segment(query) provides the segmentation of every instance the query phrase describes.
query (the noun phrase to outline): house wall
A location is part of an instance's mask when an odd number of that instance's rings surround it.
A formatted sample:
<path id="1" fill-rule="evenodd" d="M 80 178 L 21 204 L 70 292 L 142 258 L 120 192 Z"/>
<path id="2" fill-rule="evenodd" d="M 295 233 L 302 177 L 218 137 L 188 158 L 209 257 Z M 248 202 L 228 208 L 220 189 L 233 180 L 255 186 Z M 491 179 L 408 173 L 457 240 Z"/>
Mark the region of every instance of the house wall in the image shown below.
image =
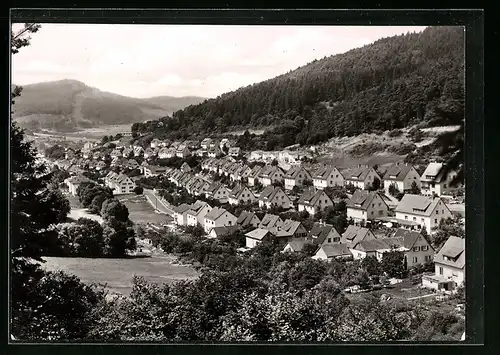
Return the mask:
<path id="1" fill-rule="evenodd" d="M 328 187 L 341 186 L 345 185 L 344 184 L 344 178 L 340 172 L 335 168 L 336 169 L 333 169 L 326 182 Z"/>
<path id="2" fill-rule="evenodd" d="M 217 219 L 211 227 L 211 228 L 216 227 L 228 226 L 232 226 L 236 225 L 237 219 L 236 217 L 228 212 L 225 212 L 224 214 Z"/>
<path id="3" fill-rule="evenodd" d="M 353 186 L 362 190 L 366 189 L 365 188 L 365 182 L 363 181 L 358 180 L 346 179 L 345 181 L 345 185 L 353 185 Z"/>
<path id="4" fill-rule="evenodd" d="M 272 201 L 270 201 L 270 205 L 273 204 L 280 206 L 284 208 L 288 208 L 291 206 L 291 202 L 287 195 L 281 190 L 279 190 L 275 195 Z"/>
<path id="5" fill-rule="evenodd" d="M 246 237 L 246 247 L 249 248 L 253 248 L 258 244 L 261 242 L 257 240 L 252 238 Z"/>
<path id="6" fill-rule="evenodd" d="M 300 186 L 296 183 L 296 179 L 286 178 L 283 180 L 285 181 L 284 186 L 286 190 L 292 190 L 294 186 Z"/>
<path id="7" fill-rule="evenodd" d="M 269 177 L 265 177 L 261 179 L 261 182 L 264 187 L 268 186 L 272 184 L 272 179 Z"/>
<path id="8" fill-rule="evenodd" d="M 423 226 L 429 234 L 434 233 L 433 228 L 438 227 L 442 219 L 446 219 L 452 217 L 452 215 L 448 208 L 443 201 L 439 201 L 435 208 L 430 216 L 423 216 L 414 214 L 406 213 L 396 212 L 396 218 L 399 219 L 411 221 L 415 221 Z"/>
<path id="9" fill-rule="evenodd" d="M 415 243 L 412 249 L 404 253 L 407 259 L 407 269 L 411 268 L 418 264 L 423 264 L 428 261 L 432 261 L 434 255 L 434 251 L 426 240 L 421 235 Z M 427 248 L 427 250 L 422 250 L 422 248 Z M 414 250 L 418 247 L 418 251 Z M 416 258 L 416 261 L 413 259 Z M 426 259 L 427 256 L 427 261 Z"/>
<path id="10" fill-rule="evenodd" d="M 432 183 L 424 181 L 422 182 L 421 183 L 421 193 L 424 195 L 431 195 L 435 194 L 440 197 L 443 193 L 443 189 L 444 183 Z"/>
<path id="11" fill-rule="evenodd" d="M 298 206 L 298 211 L 301 212 L 305 210 L 306 211 L 311 215 L 314 215 L 316 212 L 315 208 L 312 206 L 300 204 Z"/>
<path id="12" fill-rule="evenodd" d="M 367 215 L 365 211 L 358 209 L 347 207 L 347 217 L 348 219 L 351 218 L 356 221 L 360 221 L 362 220 L 366 221 L 367 219 Z"/>
<path id="13" fill-rule="evenodd" d="M 323 179 L 313 179 L 313 186 L 317 189 L 322 190 L 326 188 L 327 186 L 327 180 Z"/>
<path id="14" fill-rule="evenodd" d="M 413 168 L 411 168 L 404 180 L 404 190 L 408 190 L 411 189 L 411 186 L 414 181 L 415 181 L 418 187 L 421 188 L 420 176 L 419 175 L 417 171 Z"/>
<path id="15" fill-rule="evenodd" d="M 322 248 L 320 248 L 313 257 L 315 259 L 323 260 L 327 260 L 328 258 L 326 254 Z"/>
<path id="16" fill-rule="evenodd" d="M 438 263 L 436 263 L 435 266 L 435 275 L 437 276 L 441 276 L 448 279 L 452 280 L 459 286 L 463 284 L 465 280 L 464 270 L 454 267 Z M 440 268 L 442 268 L 442 272 L 441 274 Z"/>
<path id="17" fill-rule="evenodd" d="M 388 208 L 384 201 L 383 201 L 379 195 L 375 195 L 375 196 L 370 204 L 367 209 L 367 219 L 371 220 L 379 217 L 383 217 L 388 215 Z"/>
<path id="18" fill-rule="evenodd" d="M 367 253 L 366 252 L 354 249 L 349 249 L 352 254 L 354 259 L 356 260 L 360 259 L 364 259 L 367 255 Z"/>

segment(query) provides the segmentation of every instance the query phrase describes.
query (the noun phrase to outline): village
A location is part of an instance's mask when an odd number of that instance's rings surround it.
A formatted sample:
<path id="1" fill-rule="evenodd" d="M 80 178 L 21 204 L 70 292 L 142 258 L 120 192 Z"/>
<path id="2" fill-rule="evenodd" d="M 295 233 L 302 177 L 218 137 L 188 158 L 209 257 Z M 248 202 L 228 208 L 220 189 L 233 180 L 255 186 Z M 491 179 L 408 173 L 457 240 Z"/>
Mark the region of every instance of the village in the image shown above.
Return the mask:
<path id="1" fill-rule="evenodd" d="M 341 169 L 329 164 L 311 163 L 313 156 L 310 150 L 285 150 L 277 152 L 253 151 L 243 153 L 234 140 L 209 138 L 174 142 L 165 140 L 152 139 L 147 147 L 128 143 L 131 135 L 123 134 L 118 140 L 105 143 L 87 142 L 80 148 L 65 148 L 64 159 L 50 160 L 49 164 L 69 172 L 70 177 L 65 180 L 69 193 L 76 196 L 79 184 L 90 180 L 84 172 L 97 174 L 102 185 L 110 187 L 115 195 L 132 195 L 140 191 L 158 213 L 170 216 L 170 228 L 201 227 L 207 238 L 220 238 L 238 231 L 244 233 L 245 244 L 237 250 L 242 255 L 262 242 L 278 242 L 282 247 L 282 252 L 299 252 L 306 248 L 312 249 L 312 258 L 322 260 L 354 260 L 374 256 L 380 262 L 387 251 L 396 250 L 404 253 L 404 267 L 408 270 L 419 270 L 418 285 L 422 288 L 450 295 L 465 283 L 465 239 L 450 235 L 438 248 L 431 241 L 443 223 L 454 223 L 464 230 L 465 226 L 463 210 L 456 206 L 463 206 L 463 189 L 449 186 L 455 173 L 446 169 L 446 164 L 434 162 L 428 164 L 421 175 L 414 166 L 401 162 L 380 166 L 357 165 L 347 169 Z M 151 178 L 166 181 L 184 194 L 189 201 L 172 203 L 174 199 L 159 186 L 152 186 L 143 183 Z M 355 293 L 365 291 L 362 287 L 355 287 L 346 291 Z M 403 282 L 394 278 L 385 284 Z M 174 159 L 178 167 L 169 166 Z M 329 220 L 336 220 L 335 227 Z"/>

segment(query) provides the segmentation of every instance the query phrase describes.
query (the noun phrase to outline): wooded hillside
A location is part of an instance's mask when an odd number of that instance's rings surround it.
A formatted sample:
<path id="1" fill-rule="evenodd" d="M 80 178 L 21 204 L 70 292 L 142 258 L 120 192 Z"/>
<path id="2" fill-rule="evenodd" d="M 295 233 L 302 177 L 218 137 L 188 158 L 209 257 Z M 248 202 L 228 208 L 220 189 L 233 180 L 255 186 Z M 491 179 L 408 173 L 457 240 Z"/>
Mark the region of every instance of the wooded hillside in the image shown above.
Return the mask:
<path id="1" fill-rule="evenodd" d="M 274 147 L 281 147 L 296 143 L 315 144 L 334 136 L 347 136 L 400 128 L 423 122 L 426 126 L 458 124 L 464 119 L 464 30 L 459 27 L 430 27 L 420 33 L 412 33 L 382 39 L 358 49 L 318 60 L 278 77 L 234 91 L 175 112 L 171 117 L 162 117 L 163 126 L 155 122 L 134 124 L 132 129 L 138 133 L 153 133 L 157 136 L 184 137 L 196 132 L 222 132 L 242 128 L 267 128 Z"/>

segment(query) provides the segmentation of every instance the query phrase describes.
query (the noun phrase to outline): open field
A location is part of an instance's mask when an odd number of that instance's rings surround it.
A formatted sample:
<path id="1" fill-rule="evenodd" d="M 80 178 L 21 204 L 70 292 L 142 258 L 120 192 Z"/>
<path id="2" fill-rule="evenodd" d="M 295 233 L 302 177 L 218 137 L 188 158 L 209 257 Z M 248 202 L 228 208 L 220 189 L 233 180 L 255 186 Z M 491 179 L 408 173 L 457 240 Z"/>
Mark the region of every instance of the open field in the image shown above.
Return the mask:
<path id="1" fill-rule="evenodd" d="M 129 209 L 129 218 L 135 223 L 142 223 L 165 224 L 169 223 L 174 219 L 168 215 L 156 212 L 152 206 L 147 201 L 145 196 L 141 195 L 125 195 L 117 198 Z"/>
<path id="2" fill-rule="evenodd" d="M 176 281 L 193 279 L 197 277 L 198 273 L 190 266 L 172 264 L 176 259 L 172 256 L 167 255 L 165 256 L 157 256 L 142 258 L 114 259 L 74 258 L 56 257 L 43 257 L 46 262 L 41 265 L 46 269 L 52 271 L 60 270 L 77 276 L 85 283 L 93 283 L 106 285 L 112 293 L 116 293 L 124 295 L 129 295 L 132 289 L 132 279 L 134 275 L 143 277 L 150 282 L 159 283 L 166 283 L 170 284 Z"/>

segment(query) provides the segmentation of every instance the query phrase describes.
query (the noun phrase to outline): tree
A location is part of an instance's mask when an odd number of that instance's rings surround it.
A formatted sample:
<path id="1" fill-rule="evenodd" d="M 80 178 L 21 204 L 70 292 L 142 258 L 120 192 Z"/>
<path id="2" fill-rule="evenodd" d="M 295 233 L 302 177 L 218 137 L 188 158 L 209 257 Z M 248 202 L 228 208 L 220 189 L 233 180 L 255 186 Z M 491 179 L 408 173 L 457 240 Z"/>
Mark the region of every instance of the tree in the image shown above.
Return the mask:
<path id="1" fill-rule="evenodd" d="M 418 195 L 421 193 L 421 189 L 418 186 L 416 182 L 417 181 L 413 181 L 411 185 L 411 187 L 409 193 L 412 194 Z"/>
<path id="2" fill-rule="evenodd" d="M 372 184 L 370 186 L 370 190 L 372 191 L 376 191 L 380 189 L 381 183 L 380 179 L 376 177 L 374 177 Z"/>
<path id="3" fill-rule="evenodd" d="M 134 230 L 131 226 L 126 223 L 115 220 L 113 220 L 112 223 L 105 224 L 103 231 L 104 241 L 105 246 L 104 249 L 105 255 L 112 257 L 121 257 L 125 256 L 128 250 L 131 251 L 136 249 L 136 245 L 135 234 Z"/>
<path id="4" fill-rule="evenodd" d="M 277 159 L 273 159 L 271 163 L 272 166 L 278 166 L 278 160 Z"/>
<path id="5" fill-rule="evenodd" d="M 312 243 L 307 243 L 303 245 L 302 251 L 305 255 L 310 257 L 314 255 L 316 252 L 318 248 L 318 247 L 316 244 Z"/>
<path id="6" fill-rule="evenodd" d="M 75 240 L 80 246 L 78 253 L 79 255 L 89 257 L 98 257 L 103 255 L 104 244 L 103 231 L 103 227 L 96 221 L 91 219 L 85 218 L 79 218 L 76 223 L 84 227 L 86 232 L 84 237 L 80 240 Z"/>
<path id="7" fill-rule="evenodd" d="M 109 221 L 113 219 L 120 222 L 128 222 L 129 213 L 128 208 L 119 201 L 113 198 L 112 199 L 108 199 L 103 202 L 101 211 L 101 215 L 105 221 Z"/>
<path id="8" fill-rule="evenodd" d="M 406 272 L 406 269 L 404 265 L 404 253 L 400 251 L 394 249 L 384 253 L 382 257 L 381 266 L 382 270 L 390 277 L 403 278 Z"/>
<path id="9" fill-rule="evenodd" d="M 139 195 L 143 194 L 143 189 L 144 191 L 143 187 L 139 186 L 136 186 L 133 191 L 135 191 L 133 192 L 137 195 Z"/>
<path id="10" fill-rule="evenodd" d="M 109 142 L 109 138 L 106 134 L 102 139 L 101 143 L 104 144 L 108 143 Z"/>
<path id="11" fill-rule="evenodd" d="M 364 269 L 368 272 L 369 276 L 377 276 L 381 275 L 382 271 L 382 268 L 380 263 L 375 256 L 368 256 L 363 259 L 361 264 Z"/>
<path id="12" fill-rule="evenodd" d="M 395 197 L 400 193 L 400 192 L 396 184 L 390 184 L 388 190 L 389 194 Z"/>

